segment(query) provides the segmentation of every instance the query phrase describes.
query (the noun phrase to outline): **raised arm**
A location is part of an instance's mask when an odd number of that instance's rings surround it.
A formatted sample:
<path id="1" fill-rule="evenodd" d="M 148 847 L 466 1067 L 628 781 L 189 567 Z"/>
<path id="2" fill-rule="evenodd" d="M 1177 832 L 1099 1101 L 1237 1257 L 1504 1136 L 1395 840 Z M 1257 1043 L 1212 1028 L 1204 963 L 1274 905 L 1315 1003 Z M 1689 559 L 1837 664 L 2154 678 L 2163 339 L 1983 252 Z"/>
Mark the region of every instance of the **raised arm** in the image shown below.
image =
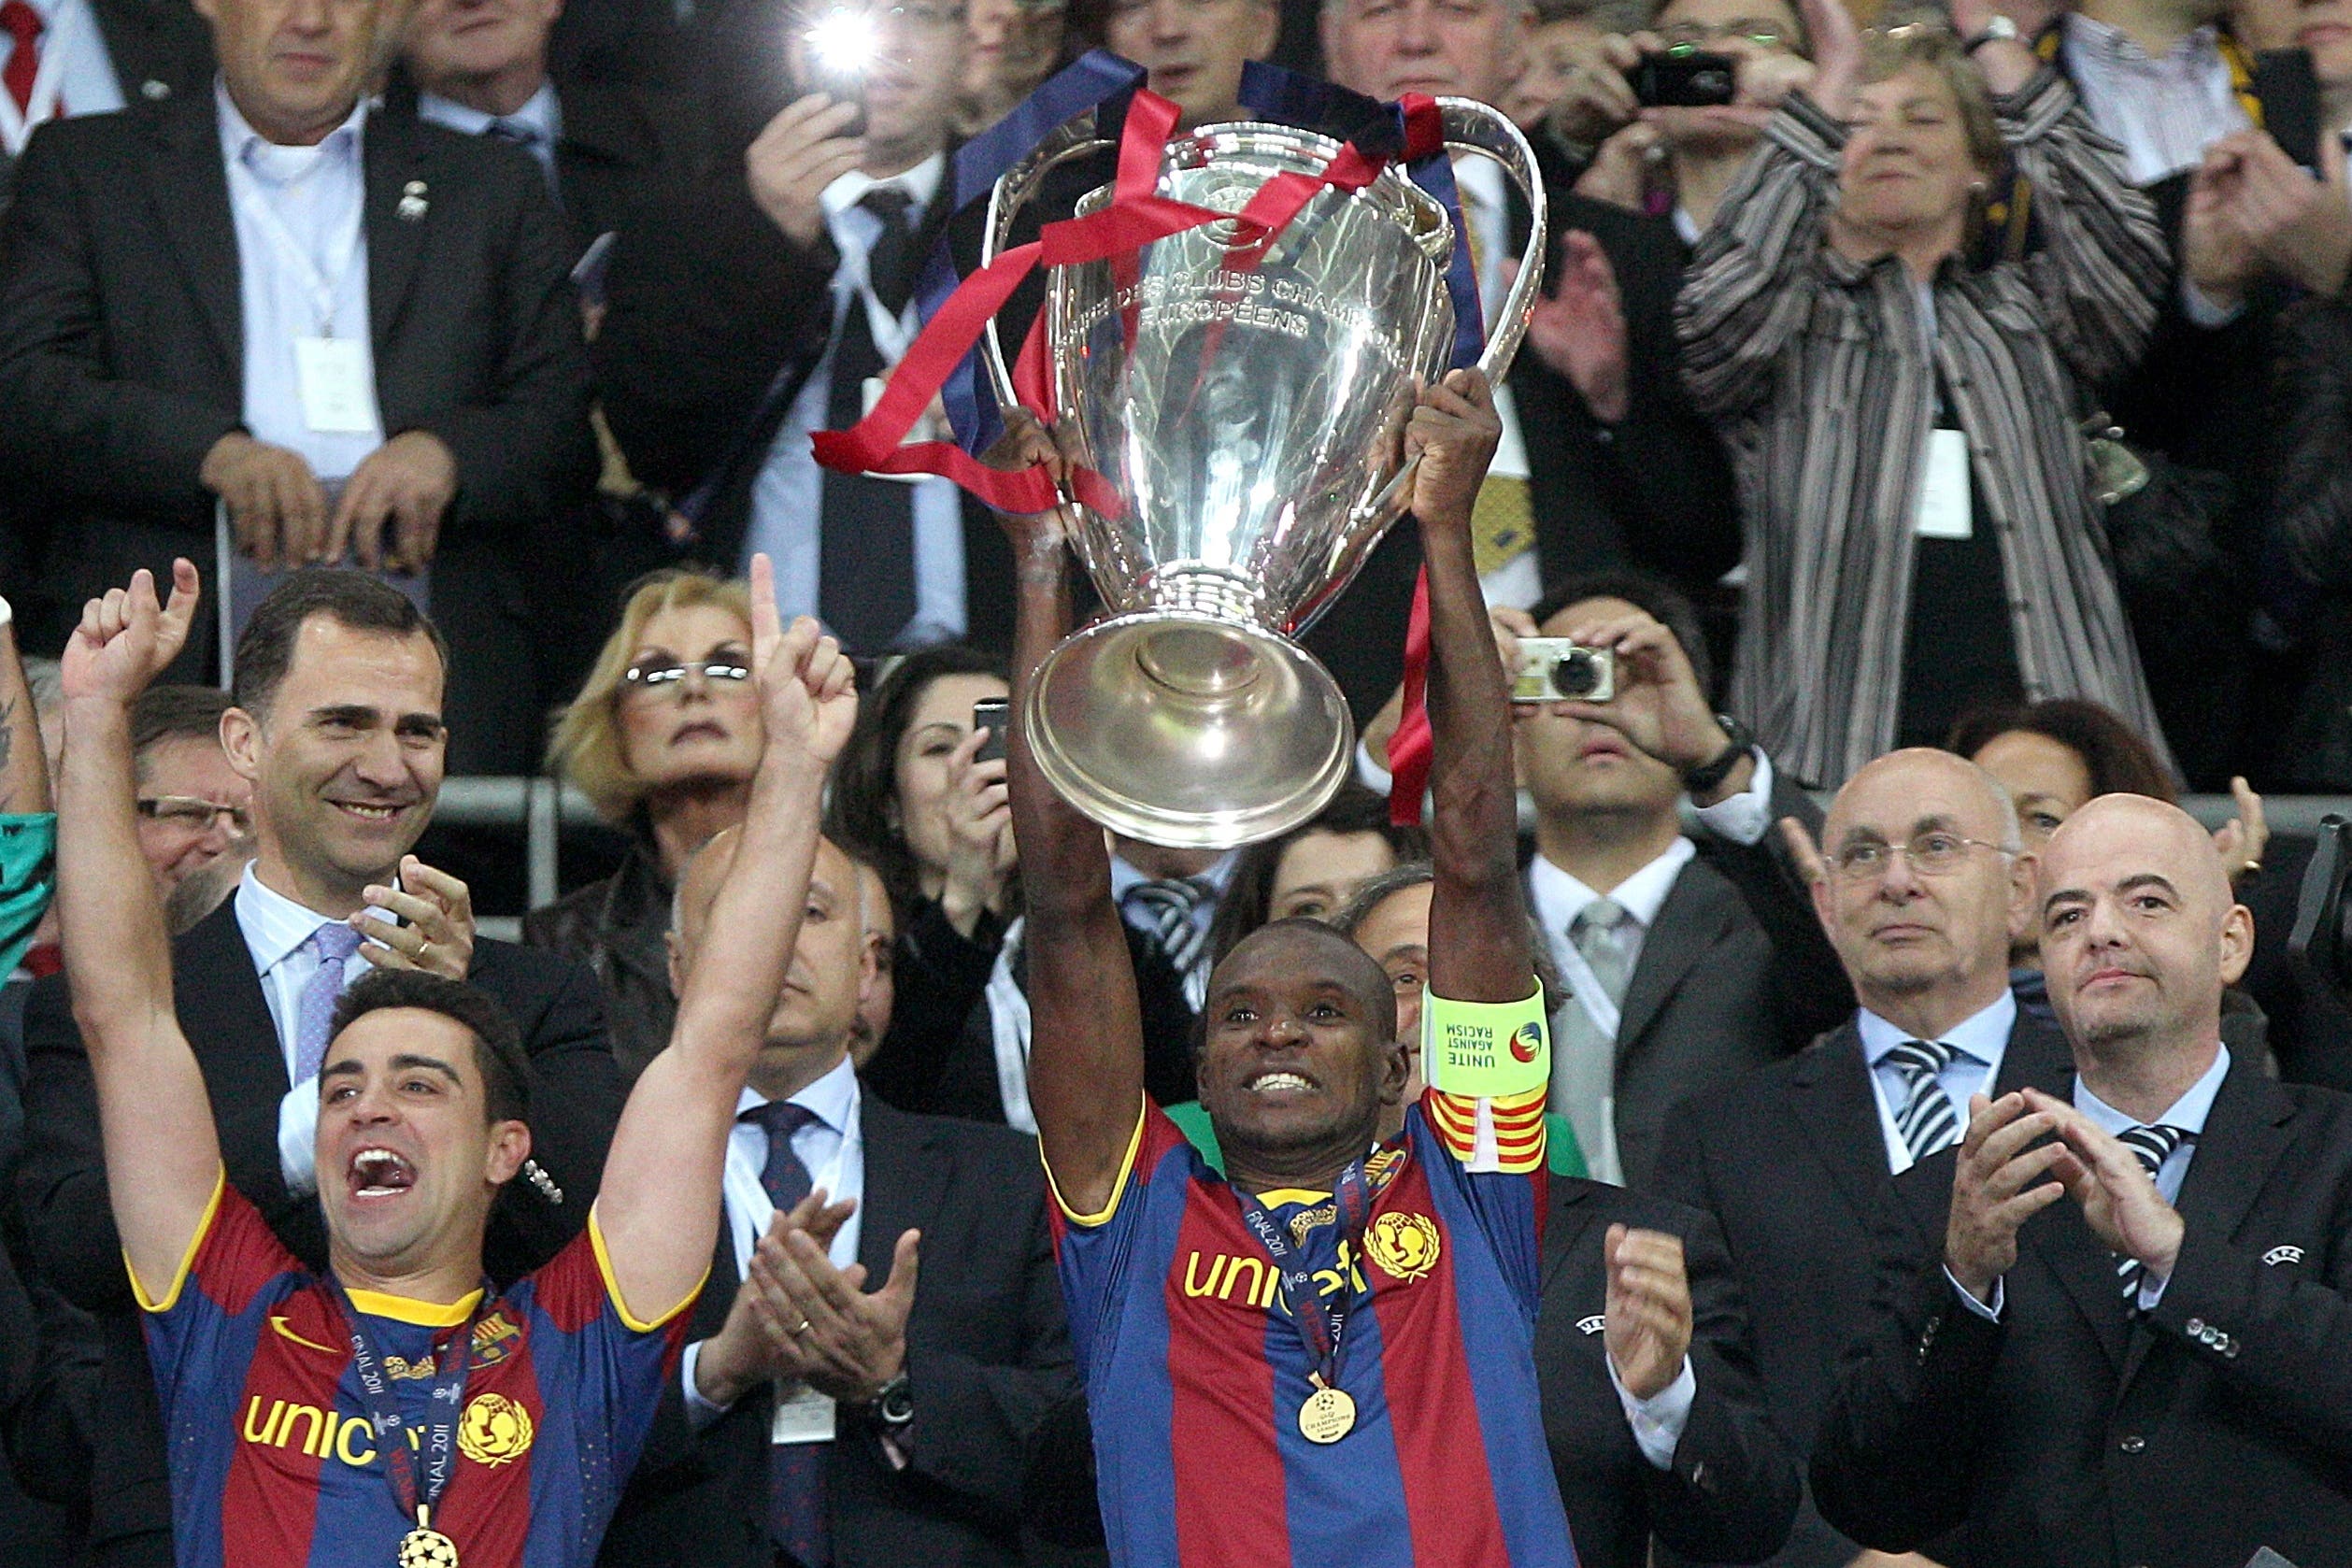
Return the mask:
<path id="1" fill-rule="evenodd" d="M 64 655 L 65 747 L 61 794 L 69 805 L 59 821 L 59 899 L 66 975 L 96 1090 L 106 1164 L 112 1171 L 138 1176 L 110 1184 L 111 1207 L 135 1285 L 150 1304 L 170 1292 L 221 1178 L 221 1155 L 208 1099 L 197 1063 L 176 1017 L 168 934 L 136 835 L 130 704 L 185 643 L 199 597 L 196 568 L 180 559 L 168 605 L 159 604 L 151 574 L 140 569 L 128 587 L 89 603 Z"/>
<path id="2" fill-rule="evenodd" d="M 1111 896 L 1108 854 L 1102 830 L 1062 800 L 1036 768 L 1026 726 L 1017 716 L 1007 738 L 1007 786 L 1024 876 L 1029 1000 L 1033 1018 L 1030 1093 L 1046 1162 L 1060 1200 L 1069 1213 L 1098 1216 L 1113 1206 L 1144 1103 L 1144 1054 L 1141 1012 L 1121 919 Z M 1067 630 L 1071 615 L 1062 519 L 1049 513 L 1005 520 L 1017 563 L 1017 609 L 1011 712 L 1022 716 L 1038 665 Z M 1050 443 L 1033 422 L 1011 430 L 1005 444 L 1021 463 L 1050 453 Z"/>
<path id="3" fill-rule="evenodd" d="M 0 975 L 12 972 L 30 945 L 48 907 L 53 866 L 54 824 L 48 815 L 52 805 L 41 732 L 19 653 L 12 619 L 0 619 Z M 8 607 L 0 600 L 0 618 Z"/>
<path id="4" fill-rule="evenodd" d="M 1430 991 L 1459 1002 L 1516 1003 L 1534 988 L 1529 920 L 1517 868 L 1512 713 L 1473 555 L 1470 526 L 1472 507 L 1501 434 L 1490 388 L 1476 371 L 1456 371 L 1424 392 L 1407 432 L 1408 449 L 1419 453 L 1412 506 L 1421 530 L 1429 594 L 1431 656 L 1426 695 L 1432 734 L 1433 862 Z"/>
<path id="5" fill-rule="evenodd" d="M 816 855 L 826 776 L 852 727 L 857 704 L 849 661 L 808 617 L 780 629 L 768 558 L 755 555 L 751 574 L 754 677 L 760 682 L 765 739 L 735 857 L 713 899 L 704 950 L 688 975 L 670 1044 L 644 1070 L 628 1100 L 610 1149 L 593 1219 L 624 1313 L 642 1323 L 661 1321 L 689 1297 L 706 1272 L 717 1235 L 726 1144 L 745 1082 L 760 1050 L 796 943 Z"/>
<path id="6" fill-rule="evenodd" d="M 35 705 L 25 677 L 12 619 L 0 621 L 0 815 L 36 815 L 51 810 L 51 794 Z"/>

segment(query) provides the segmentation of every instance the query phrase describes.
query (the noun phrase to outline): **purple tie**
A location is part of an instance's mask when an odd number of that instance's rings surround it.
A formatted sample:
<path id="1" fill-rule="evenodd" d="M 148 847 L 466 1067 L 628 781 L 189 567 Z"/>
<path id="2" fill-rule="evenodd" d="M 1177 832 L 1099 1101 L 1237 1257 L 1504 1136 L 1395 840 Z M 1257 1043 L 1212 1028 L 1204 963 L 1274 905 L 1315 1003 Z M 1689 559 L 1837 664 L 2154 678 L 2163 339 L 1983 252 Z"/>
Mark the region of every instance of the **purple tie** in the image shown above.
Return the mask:
<path id="1" fill-rule="evenodd" d="M 831 1445 L 822 1443 L 771 1444 L 768 1524 L 772 1540 L 797 1568 L 825 1568 L 832 1562 L 828 1472 Z M 767 1132 L 769 1147 L 762 1176 L 762 1186 L 777 1208 L 789 1211 L 811 1191 L 811 1176 L 791 1145 L 791 1135 L 816 1119 L 813 1111 L 793 1103 L 773 1101 L 741 1113 L 739 1119 L 759 1124 Z"/>
<path id="2" fill-rule="evenodd" d="M 342 921 L 321 924 L 302 945 L 319 961 L 319 966 L 302 988 L 297 1010 L 294 1086 L 315 1078 L 322 1065 L 334 1010 L 345 988 L 345 966 L 362 941 L 358 933 Z"/>

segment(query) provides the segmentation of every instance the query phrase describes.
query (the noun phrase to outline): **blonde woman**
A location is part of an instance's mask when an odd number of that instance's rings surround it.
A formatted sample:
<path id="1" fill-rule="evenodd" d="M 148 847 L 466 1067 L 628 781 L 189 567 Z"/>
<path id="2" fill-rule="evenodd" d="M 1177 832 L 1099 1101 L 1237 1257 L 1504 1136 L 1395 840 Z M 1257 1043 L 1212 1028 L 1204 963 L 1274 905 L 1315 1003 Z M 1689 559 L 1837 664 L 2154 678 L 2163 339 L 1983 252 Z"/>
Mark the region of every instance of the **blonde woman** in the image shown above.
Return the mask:
<path id="1" fill-rule="evenodd" d="M 689 856 L 714 833 L 742 821 L 763 743 L 758 698 L 749 676 L 749 608 L 745 585 L 691 570 L 663 570 L 642 579 L 629 593 L 619 627 L 606 641 L 579 694 L 559 720 L 550 750 L 550 764 L 591 799 L 606 820 L 632 832 L 634 841 L 616 873 L 526 917 L 523 939 L 589 963 L 605 986 L 615 1057 L 631 1082 L 670 1036 L 674 1011 L 664 943 L 673 888 Z"/>

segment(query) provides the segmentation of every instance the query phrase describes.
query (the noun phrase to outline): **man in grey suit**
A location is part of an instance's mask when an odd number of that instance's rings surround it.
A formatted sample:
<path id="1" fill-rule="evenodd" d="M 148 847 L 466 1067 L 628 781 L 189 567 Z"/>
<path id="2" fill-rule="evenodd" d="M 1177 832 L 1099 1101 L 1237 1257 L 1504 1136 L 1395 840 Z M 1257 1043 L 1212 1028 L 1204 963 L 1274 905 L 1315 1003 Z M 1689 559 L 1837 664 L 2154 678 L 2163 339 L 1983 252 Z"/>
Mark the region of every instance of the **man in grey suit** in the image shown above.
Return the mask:
<path id="1" fill-rule="evenodd" d="M 1569 995 L 1556 1015 L 1551 1108 L 1571 1122 L 1595 1178 L 1649 1187 L 1665 1113 L 1682 1098 L 1795 1050 L 1851 1011 L 1851 994 L 1772 827 L 1779 818 L 1819 820 L 1810 799 L 1775 774 L 1735 720 L 1717 716 L 1708 706 L 1704 645 L 1689 602 L 1668 586 L 1634 573 L 1581 577 L 1554 589 L 1528 618 L 1498 611 L 1497 625 L 1615 652 L 1615 696 L 1606 703 L 1555 701 L 1514 705 L 1518 778 L 1536 805 L 1536 853 L 1528 869 L 1529 898 Z M 1704 834 L 1696 841 L 1684 834 L 1680 804 L 1687 793 Z"/>
<path id="2" fill-rule="evenodd" d="M 519 150 L 379 109 L 363 96 L 398 12 L 389 0 L 316 8 L 287 0 L 199 0 L 221 69 L 211 90 L 135 99 L 124 111 L 44 124 L 28 144 L 0 236 L 0 480 L 13 503 L 53 519 L 39 580 L 56 635 L 82 599 L 146 566 L 163 578 L 176 554 L 209 559 L 215 501 L 227 507 L 238 553 L 263 571 L 352 557 L 361 567 L 428 574 L 432 612 L 451 641 L 451 771 L 520 771 L 539 725 L 528 681 L 530 634 L 514 547 L 544 518 L 569 515 L 595 477 L 585 356 L 563 231 L 538 167 Z M 197 677 L 213 653 L 208 617 L 176 676 Z"/>

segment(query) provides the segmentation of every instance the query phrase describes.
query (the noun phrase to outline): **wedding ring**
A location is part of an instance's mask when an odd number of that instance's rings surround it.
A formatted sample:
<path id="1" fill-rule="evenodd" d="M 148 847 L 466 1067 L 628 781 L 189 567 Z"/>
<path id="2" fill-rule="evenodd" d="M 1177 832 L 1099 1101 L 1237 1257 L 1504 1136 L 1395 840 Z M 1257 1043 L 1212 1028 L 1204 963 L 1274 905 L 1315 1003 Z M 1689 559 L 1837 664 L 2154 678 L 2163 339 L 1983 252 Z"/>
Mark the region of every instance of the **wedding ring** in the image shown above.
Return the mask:
<path id="1" fill-rule="evenodd" d="M 811 1320 L 804 1317 L 799 1323 L 791 1328 L 789 1332 L 792 1336 L 797 1337 L 805 1333 L 811 1327 Z"/>

